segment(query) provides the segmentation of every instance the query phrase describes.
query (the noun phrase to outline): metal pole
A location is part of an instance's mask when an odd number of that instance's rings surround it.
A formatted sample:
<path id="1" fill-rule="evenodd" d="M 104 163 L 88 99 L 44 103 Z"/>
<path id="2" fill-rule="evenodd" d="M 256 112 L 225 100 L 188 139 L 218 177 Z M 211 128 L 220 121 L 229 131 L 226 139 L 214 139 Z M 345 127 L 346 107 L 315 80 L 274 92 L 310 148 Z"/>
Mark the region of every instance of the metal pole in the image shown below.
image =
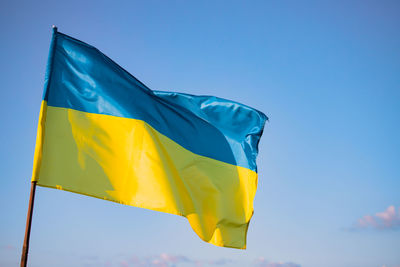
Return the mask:
<path id="1" fill-rule="evenodd" d="M 31 186 L 30 196 L 27 217 L 25 233 L 23 248 L 22 252 L 21 261 L 20 267 L 26 267 L 27 265 L 28 253 L 29 247 L 29 243 L 31 226 L 33 209 L 34 205 L 34 201 L 36 185 L 36 181 L 32 181 Z"/>

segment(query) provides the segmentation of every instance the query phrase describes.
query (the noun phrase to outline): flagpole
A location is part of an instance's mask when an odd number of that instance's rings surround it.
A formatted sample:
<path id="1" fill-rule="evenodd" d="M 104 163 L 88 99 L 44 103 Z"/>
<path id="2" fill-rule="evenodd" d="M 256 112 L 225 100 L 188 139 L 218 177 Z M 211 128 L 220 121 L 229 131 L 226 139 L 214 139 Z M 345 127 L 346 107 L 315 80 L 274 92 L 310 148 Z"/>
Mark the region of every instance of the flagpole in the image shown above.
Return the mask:
<path id="1" fill-rule="evenodd" d="M 23 245 L 21 258 L 20 267 L 26 267 L 27 265 L 28 256 L 29 248 L 30 234 L 31 228 L 32 218 L 34 203 L 36 187 L 37 181 L 32 181 L 31 183 L 31 187 L 29 203 L 27 215 L 26 225 L 25 232 L 24 241 Z M 52 45 L 57 31 L 57 27 L 54 25 L 52 25 L 53 34 Z M 52 51 L 52 46 L 51 47 L 50 51 Z"/>
<path id="2" fill-rule="evenodd" d="M 20 267 L 26 267 L 27 265 L 28 252 L 29 248 L 29 243 L 31 226 L 33 209 L 34 205 L 34 201 L 36 186 L 36 181 L 32 181 L 31 186 L 30 196 L 26 224 L 25 234 L 23 247 Z"/>

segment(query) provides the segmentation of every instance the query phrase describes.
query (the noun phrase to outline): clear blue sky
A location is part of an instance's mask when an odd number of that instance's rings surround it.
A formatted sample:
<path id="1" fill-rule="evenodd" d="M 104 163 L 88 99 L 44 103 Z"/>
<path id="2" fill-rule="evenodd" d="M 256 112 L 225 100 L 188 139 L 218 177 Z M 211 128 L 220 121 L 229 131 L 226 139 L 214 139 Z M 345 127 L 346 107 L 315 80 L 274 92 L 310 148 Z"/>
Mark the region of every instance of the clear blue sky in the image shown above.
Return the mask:
<path id="1" fill-rule="evenodd" d="M 261 110 L 270 117 L 260 144 L 259 167 L 259 185 L 255 201 L 255 212 L 248 234 L 248 249 L 244 251 L 216 247 L 199 240 L 184 218 L 117 204 L 67 192 L 38 187 L 33 220 L 29 266 L 86 266 L 212 266 L 343 267 L 394 267 L 400 265 L 400 1 L 75 1 L 4 1 L 0 3 L 0 51 L 1 141 L 0 159 L 1 181 L 0 208 L 0 266 L 16 266 L 19 262 L 24 232 L 36 131 L 52 24 L 57 25 L 60 31 L 94 45 L 151 88 L 217 96 L 238 101 Z"/>

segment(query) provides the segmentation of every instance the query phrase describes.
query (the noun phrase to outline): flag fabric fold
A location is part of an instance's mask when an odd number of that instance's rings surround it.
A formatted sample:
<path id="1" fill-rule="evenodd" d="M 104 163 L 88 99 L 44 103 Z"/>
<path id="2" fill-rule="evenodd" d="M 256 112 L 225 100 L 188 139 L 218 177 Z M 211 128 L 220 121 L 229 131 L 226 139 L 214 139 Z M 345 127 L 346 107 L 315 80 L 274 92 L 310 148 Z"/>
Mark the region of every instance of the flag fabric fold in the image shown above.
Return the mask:
<path id="1" fill-rule="evenodd" d="M 258 144 L 267 117 L 261 112 L 239 103 L 211 96 L 196 96 L 174 92 L 152 91 L 142 83 L 94 47 L 61 33 L 54 31 L 50 50 L 36 144 L 32 180 L 41 186 L 64 190 L 138 207 L 184 216 L 201 239 L 217 246 L 245 248 L 248 225 L 253 213 L 253 202 L 257 185 L 256 157 L 258 152 Z"/>

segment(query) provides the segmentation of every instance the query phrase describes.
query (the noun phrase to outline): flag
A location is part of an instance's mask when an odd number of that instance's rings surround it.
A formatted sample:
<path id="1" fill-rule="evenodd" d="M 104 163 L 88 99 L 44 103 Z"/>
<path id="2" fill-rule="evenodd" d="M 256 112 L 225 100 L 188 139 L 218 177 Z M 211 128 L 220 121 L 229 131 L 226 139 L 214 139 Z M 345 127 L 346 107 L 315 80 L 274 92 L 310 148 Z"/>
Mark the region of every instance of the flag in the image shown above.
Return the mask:
<path id="1" fill-rule="evenodd" d="M 211 96 L 196 96 L 183 93 L 152 91 L 142 83 L 94 47 L 55 30 L 53 34 L 48 61 L 36 143 L 32 181 L 36 181 L 37 185 L 73 192 L 137 207 L 184 216 L 201 239 L 217 246 L 245 248 L 248 225 L 253 213 L 253 202 L 257 185 L 256 157 L 258 152 L 258 145 L 267 117 L 261 112 L 239 103 Z"/>

